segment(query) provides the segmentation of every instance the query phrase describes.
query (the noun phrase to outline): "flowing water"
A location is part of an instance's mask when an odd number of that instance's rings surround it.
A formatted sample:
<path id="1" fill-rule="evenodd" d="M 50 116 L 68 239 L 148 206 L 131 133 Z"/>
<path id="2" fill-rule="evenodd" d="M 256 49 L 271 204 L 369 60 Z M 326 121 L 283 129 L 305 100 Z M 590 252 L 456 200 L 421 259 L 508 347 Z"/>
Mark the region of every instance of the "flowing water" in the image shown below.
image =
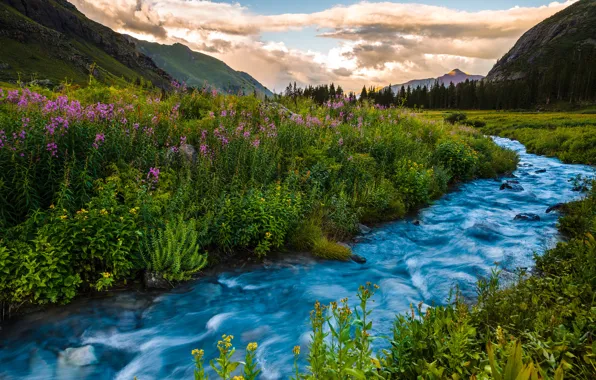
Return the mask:
<path id="1" fill-rule="evenodd" d="M 501 180 L 477 180 L 464 185 L 419 213 L 420 226 L 406 220 L 390 223 L 376 228 L 353 247 L 355 253 L 368 258 L 366 264 L 321 261 L 295 256 L 254 268 L 219 273 L 158 296 L 130 292 L 97 300 L 80 300 L 71 305 L 31 315 L 4 326 L 0 334 L 0 379 L 132 379 L 134 375 L 141 379 L 192 378 L 191 348 L 204 348 L 208 359 L 215 356 L 217 340 L 224 334 L 233 334 L 235 346 L 242 347 L 253 340 L 259 343 L 257 355 L 263 369 L 262 379 L 287 379 L 293 362 L 292 347 L 299 344 L 306 350 L 309 337 L 308 316 L 314 302 L 318 300 L 324 303 L 346 297 L 354 298 L 358 287 L 368 281 L 381 285 L 373 306 L 376 333 L 389 333 L 395 314 L 406 311 L 411 303 L 437 304 L 444 303 L 453 287 L 458 284 L 466 296 L 473 296 L 477 277 L 488 275 L 496 262 L 508 270 L 533 265 L 532 255 L 552 246 L 558 238 L 556 227 L 557 213 L 544 213 L 548 206 L 578 198 L 567 179 L 579 174 L 592 176 L 592 169 L 586 166 L 562 164 L 559 160 L 528 154 L 520 143 L 496 137 L 497 144 L 518 151 L 521 161 L 515 176 L 524 191 L 500 190 Z M 80 367 L 65 359 L 64 349 L 92 345 L 97 360 L 96 364 Z M 533 213 L 540 216 L 540 221 L 513 220 L 518 213 Z"/>

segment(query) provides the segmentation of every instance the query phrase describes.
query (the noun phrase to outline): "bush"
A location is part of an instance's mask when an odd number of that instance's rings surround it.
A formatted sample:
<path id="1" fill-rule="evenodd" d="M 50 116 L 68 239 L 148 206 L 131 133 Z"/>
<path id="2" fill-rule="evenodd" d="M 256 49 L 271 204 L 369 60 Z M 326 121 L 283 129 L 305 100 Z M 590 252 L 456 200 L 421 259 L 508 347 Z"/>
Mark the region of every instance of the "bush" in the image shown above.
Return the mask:
<path id="1" fill-rule="evenodd" d="M 451 140 L 440 142 L 434 154 L 434 158 L 438 164 L 449 170 L 452 176 L 458 179 L 464 179 L 471 178 L 474 174 L 478 160 L 478 154 L 465 143 L 461 141 Z"/>
<path id="2" fill-rule="evenodd" d="M 464 122 L 467 118 L 467 114 L 466 114 L 462 112 L 455 112 L 447 114 L 444 118 L 444 121 L 451 124 L 455 124 Z"/>

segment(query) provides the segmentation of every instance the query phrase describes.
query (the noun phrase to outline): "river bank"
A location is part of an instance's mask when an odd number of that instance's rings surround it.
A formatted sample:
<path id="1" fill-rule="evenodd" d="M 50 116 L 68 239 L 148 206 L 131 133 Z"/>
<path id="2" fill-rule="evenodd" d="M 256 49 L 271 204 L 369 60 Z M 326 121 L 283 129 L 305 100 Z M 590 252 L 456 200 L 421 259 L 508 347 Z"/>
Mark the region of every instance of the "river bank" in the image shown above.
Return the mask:
<path id="1" fill-rule="evenodd" d="M 315 300 L 325 303 L 354 295 L 358 286 L 369 281 L 380 285 L 380 290 L 374 300 L 374 333 L 385 333 L 391 330 L 395 314 L 407 311 L 411 304 L 443 304 L 456 284 L 466 296 L 475 297 L 476 278 L 489 275 L 496 261 L 509 270 L 533 265 L 533 254 L 552 246 L 559 238 L 556 227 L 557 213 L 544 213 L 551 205 L 576 199 L 581 195 L 573 191 L 566 178 L 580 174 L 588 175 L 593 171 L 588 167 L 562 164 L 556 160 L 527 154 L 519 143 L 497 138 L 497 143 L 520 152 L 520 166 L 515 174 L 523 191 L 499 190 L 502 182 L 493 180 L 476 180 L 445 196 L 419 214 L 420 225 L 401 221 L 382 225 L 353 247 L 355 253 L 367 257 L 367 264 L 346 263 L 289 258 L 257 268 L 235 270 L 211 275 L 149 300 L 129 294 L 99 301 L 84 301 L 74 307 L 68 306 L 50 314 L 30 315 L 3 333 L 3 346 L 0 350 L 0 362 L 9 364 L 4 373 L 12 378 L 28 378 L 37 373 L 45 373 L 50 379 L 58 374 L 81 378 L 122 378 L 189 377 L 188 354 L 192 348 L 203 347 L 207 357 L 213 357 L 215 350 L 214 341 L 223 333 L 236 335 L 241 345 L 251 341 L 259 341 L 258 356 L 266 379 L 286 378 L 292 366 L 291 347 L 299 343 L 305 351 L 308 345 L 308 314 Z M 67 347 L 95 346 L 97 363 L 82 368 L 60 363 L 58 357 Z M 541 216 L 539 221 L 514 220 L 519 213 L 531 213 Z"/>

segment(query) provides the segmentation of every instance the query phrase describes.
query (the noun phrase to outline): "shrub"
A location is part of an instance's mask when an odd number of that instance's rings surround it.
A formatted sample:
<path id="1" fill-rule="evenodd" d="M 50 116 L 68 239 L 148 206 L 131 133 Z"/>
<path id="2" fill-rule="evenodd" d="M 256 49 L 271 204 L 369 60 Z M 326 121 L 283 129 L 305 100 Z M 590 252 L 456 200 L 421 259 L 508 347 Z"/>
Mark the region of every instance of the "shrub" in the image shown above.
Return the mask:
<path id="1" fill-rule="evenodd" d="M 466 114 L 462 112 L 455 112 L 447 114 L 444 118 L 444 121 L 451 124 L 455 124 L 464 122 L 467 118 L 467 114 Z"/>
<path id="2" fill-rule="evenodd" d="M 409 209 L 428 203 L 430 199 L 429 189 L 433 175 L 433 169 L 427 169 L 423 166 L 407 159 L 403 159 L 397 162 L 395 169 L 395 174 L 393 178 L 393 182 L 399 193 L 403 195 L 405 203 Z"/>
<path id="3" fill-rule="evenodd" d="M 442 142 L 438 145 L 434 154 L 434 158 L 437 163 L 448 169 L 453 176 L 458 179 L 466 179 L 472 177 L 474 174 L 478 159 L 477 153 L 465 143 L 461 141 L 452 140 L 448 140 Z"/>

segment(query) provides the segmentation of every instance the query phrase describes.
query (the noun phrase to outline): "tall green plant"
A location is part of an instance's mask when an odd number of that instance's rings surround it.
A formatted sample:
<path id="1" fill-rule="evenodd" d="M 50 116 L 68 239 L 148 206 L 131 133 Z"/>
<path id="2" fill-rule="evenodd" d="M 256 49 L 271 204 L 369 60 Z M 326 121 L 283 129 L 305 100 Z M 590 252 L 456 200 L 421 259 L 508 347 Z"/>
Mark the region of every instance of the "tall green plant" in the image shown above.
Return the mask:
<path id="1" fill-rule="evenodd" d="M 207 254 L 200 254 L 202 247 L 198 244 L 199 238 L 199 234 L 196 229 L 196 223 L 192 220 L 187 222 L 179 218 L 172 220 L 166 224 L 164 228 L 148 232 L 144 244 L 143 257 L 147 270 L 158 273 L 168 280 L 173 281 L 177 281 L 188 280 L 195 273 L 204 268 L 207 264 Z"/>

